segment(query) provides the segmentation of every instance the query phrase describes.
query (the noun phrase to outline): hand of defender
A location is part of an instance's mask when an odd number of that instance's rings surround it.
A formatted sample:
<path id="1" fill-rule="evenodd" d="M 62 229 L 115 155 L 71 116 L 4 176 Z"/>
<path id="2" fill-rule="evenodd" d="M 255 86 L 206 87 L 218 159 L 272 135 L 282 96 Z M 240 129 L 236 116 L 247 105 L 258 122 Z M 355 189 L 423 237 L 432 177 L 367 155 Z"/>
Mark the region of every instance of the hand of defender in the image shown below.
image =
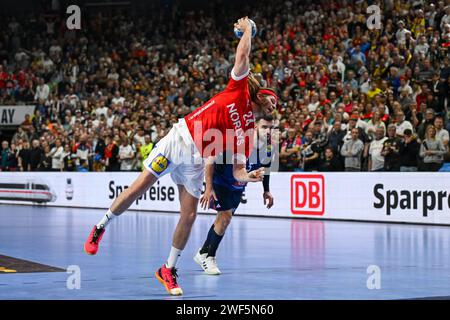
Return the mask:
<path id="1" fill-rule="evenodd" d="M 251 28 L 251 25 L 247 16 L 246 17 L 240 18 L 234 25 L 234 27 L 242 31 L 242 32 L 246 32 L 244 31 L 247 30 L 247 28 Z"/>
<path id="2" fill-rule="evenodd" d="M 200 201 L 201 208 L 202 208 L 205 210 L 209 209 L 209 204 L 211 199 L 211 195 L 217 202 L 217 198 L 215 194 L 214 190 L 210 189 L 206 189 L 204 194 L 201 196 Z"/>
<path id="3" fill-rule="evenodd" d="M 263 180 L 265 171 L 264 168 L 259 168 L 259 169 L 252 171 L 248 173 L 248 182 L 260 182 Z"/>
<path id="4" fill-rule="evenodd" d="M 263 193 L 264 205 L 269 209 L 273 206 L 274 202 L 274 199 L 271 193 L 267 191 Z"/>

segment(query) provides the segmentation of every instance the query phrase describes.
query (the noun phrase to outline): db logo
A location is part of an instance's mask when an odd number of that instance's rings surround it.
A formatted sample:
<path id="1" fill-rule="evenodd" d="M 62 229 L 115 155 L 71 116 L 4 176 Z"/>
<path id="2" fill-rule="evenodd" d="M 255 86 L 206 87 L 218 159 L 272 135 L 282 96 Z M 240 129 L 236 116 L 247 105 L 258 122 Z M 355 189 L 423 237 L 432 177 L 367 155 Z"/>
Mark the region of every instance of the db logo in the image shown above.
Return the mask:
<path id="1" fill-rule="evenodd" d="M 298 174 L 291 177 L 291 210 L 292 214 L 323 215 L 325 210 L 324 183 L 324 179 L 323 175 L 305 174 Z"/>

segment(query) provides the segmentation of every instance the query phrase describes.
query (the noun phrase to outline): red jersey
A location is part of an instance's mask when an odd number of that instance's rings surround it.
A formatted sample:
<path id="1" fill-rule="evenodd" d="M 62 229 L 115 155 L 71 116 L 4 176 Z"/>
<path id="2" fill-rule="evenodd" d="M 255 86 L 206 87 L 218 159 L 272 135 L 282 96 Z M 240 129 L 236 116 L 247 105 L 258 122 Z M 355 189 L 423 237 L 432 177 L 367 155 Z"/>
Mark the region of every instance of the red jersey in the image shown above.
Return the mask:
<path id="1" fill-rule="evenodd" d="M 255 125 L 255 121 L 252 109 L 252 103 L 247 82 L 248 74 L 240 78 L 236 77 L 232 71 L 231 78 L 225 90 L 213 97 L 203 105 L 195 110 L 184 118 L 195 145 L 203 157 L 214 156 L 223 151 L 232 151 L 232 154 L 240 154 L 248 158 L 253 146 L 253 130 Z"/>

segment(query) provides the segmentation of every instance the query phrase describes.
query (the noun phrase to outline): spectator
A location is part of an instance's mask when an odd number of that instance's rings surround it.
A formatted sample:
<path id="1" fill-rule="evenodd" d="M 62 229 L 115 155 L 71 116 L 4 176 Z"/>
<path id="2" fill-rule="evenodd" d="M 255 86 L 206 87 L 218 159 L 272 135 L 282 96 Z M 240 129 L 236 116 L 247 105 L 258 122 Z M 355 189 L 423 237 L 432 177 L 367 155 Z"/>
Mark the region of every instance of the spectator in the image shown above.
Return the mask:
<path id="1" fill-rule="evenodd" d="M 319 140 L 313 138 L 313 131 L 308 130 L 305 135 L 305 139 L 304 143 L 300 146 L 301 167 L 304 171 L 308 172 L 313 171 L 317 171 L 319 166 L 320 148 L 319 144 Z"/>
<path id="2" fill-rule="evenodd" d="M 436 129 L 436 139 L 440 140 L 446 149 L 448 150 L 449 144 L 449 132 L 445 129 L 444 128 L 444 121 L 442 117 L 441 116 L 437 116 L 434 121 L 434 125 Z"/>
<path id="3" fill-rule="evenodd" d="M 405 172 L 416 172 L 418 169 L 418 157 L 420 146 L 417 140 L 417 136 L 413 134 L 413 132 L 409 129 L 405 129 L 403 137 L 403 141 L 399 144 L 400 164 L 400 171 Z"/>
<path id="4" fill-rule="evenodd" d="M 76 159 L 77 172 L 78 171 L 84 171 L 88 169 L 89 167 L 89 157 L 91 153 L 92 147 L 87 143 L 88 135 L 83 133 L 80 137 L 80 141 L 74 146 L 73 153 L 75 153 Z"/>
<path id="5" fill-rule="evenodd" d="M 398 30 L 395 35 L 398 44 L 401 45 L 406 43 L 406 34 L 407 34 L 411 35 L 411 31 L 405 28 L 405 22 L 401 20 L 397 22 Z"/>
<path id="6" fill-rule="evenodd" d="M 120 140 L 118 137 L 113 139 L 114 138 L 107 137 L 106 142 L 105 155 L 105 159 L 106 171 L 119 171 L 120 169 L 119 156 L 119 146 Z"/>
<path id="7" fill-rule="evenodd" d="M 153 144 L 151 141 L 150 135 L 146 134 L 144 137 L 144 142 L 142 146 L 140 148 L 141 159 L 142 159 L 141 163 L 141 167 L 142 171 L 144 169 L 143 164 L 143 162 L 148 156 L 152 150 L 154 145 Z"/>
<path id="8" fill-rule="evenodd" d="M 383 147 L 381 154 L 384 158 L 384 171 L 400 171 L 400 160 L 399 147 L 402 140 L 396 136 L 397 129 L 395 124 L 389 124 L 387 131 L 387 138 L 384 142 Z"/>
<path id="9" fill-rule="evenodd" d="M 26 132 L 30 132 L 33 125 L 31 118 L 29 114 L 26 114 L 24 120 L 21 124 L 21 129 Z"/>
<path id="10" fill-rule="evenodd" d="M 94 152 L 96 157 L 100 160 L 105 158 L 105 153 L 106 143 L 104 137 L 103 139 L 103 135 L 100 135 L 98 138 L 96 135 L 96 140 L 94 145 L 93 146 Z"/>
<path id="11" fill-rule="evenodd" d="M 26 141 L 28 141 L 28 135 L 23 129 L 21 126 L 19 126 L 16 133 L 13 136 L 11 141 L 12 143 L 17 144 L 19 140 Z"/>
<path id="12" fill-rule="evenodd" d="M 433 109 L 428 108 L 427 110 L 426 108 L 424 120 L 422 122 L 419 126 L 417 131 L 420 139 L 424 141 L 427 130 L 428 126 L 434 125 L 435 113 Z"/>
<path id="13" fill-rule="evenodd" d="M 97 108 L 95 109 L 95 113 L 99 119 L 103 114 L 106 117 L 108 114 L 108 110 L 110 110 L 107 106 L 102 103 L 99 102 L 97 105 Z"/>
<path id="14" fill-rule="evenodd" d="M 353 172 L 357 171 L 361 171 L 361 162 L 362 158 L 361 158 L 364 147 L 363 142 L 358 138 L 359 134 L 359 130 L 357 128 L 353 128 L 351 132 L 351 139 L 344 142 L 341 152 L 342 157 L 344 157 L 345 171 Z"/>
<path id="15" fill-rule="evenodd" d="M 342 171 L 342 165 L 340 160 L 335 156 L 333 148 L 329 147 L 328 146 L 325 150 L 324 154 L 324 158 L 320 160 L 319 169 L 319 171 L 324 172 L 331 172 Z"/>
<path id="16" fill-rule="evenodd" d="M 369 142 L 369 138 L 366 134 L 362 124 L 363 122 L 364 121 L 360 121 L 359 117 L 356 115 L 352 115 L 349 120 L 347 130 L 347 134 L 343 137 L 344 141 L 351 140 L 352 138 L 352 132 L 354 128 L 356 128 L 358 132 L 358 138 L 364 143 L 365 143 Z"/>
<path id="17" fill-rule="evenodd" d="M 64 146 L 64 150 L 62 155 L 63 169 L 65 171 L 67 171 L 72 172 L 76 170 L 76 155 L 72 154 L 72 152 L 71 148 L 69 144 L 65 144 Z"/>
<path id="18" fill-rule="evenodd" d="M 376 134 L 376 129 L 381 126 L 384 130 L 385 133 L 386 131 L 386 126 L 382 120 L 381 119 L 380 113 L 378 111 L 374 111 L 376 112 L 373 112 L 372 117 L 369 121 L 366 128 L 366 133 L 370 141 L 374 141 Z"/>
<path id="19" fill-rule="evenodd" d="M 15 143 L 11 143 L 10 147 L 10 151 L 9 155 L 8 162 L 9 171 L 17 171 L 18 167 L 18 156 L 19 150 L 16 146 Z"/>
<path id="20" fill-rule="evenodd" d="M 396 114 L 396 118 L 397 122 L 395 123 L 396 129 L 396 133 L 397 137 L 402 138 L 405 130 L 408 129 L 412 131 L 413 131 L 413 127 L 411 123 L 409 121 L 405 120 L 405 115 L 403 111 L 399 110 Z"/>
<path id="21" fill-rule="evenodd" d="M 441 140 L 436 139 L 436 128 L 432 125 L 427 126 L 426 139 L 422 143 L 420 147 L 420 157 L 424 159 L 421 167 L 421 171 L 438 171 L 442 166 L 444 160 L 444 156 L 447 150 Z"/>
<path id="22" fill-rule="evenodd" d="M 52 165 L 52 159 L 50 147 L 48 144 L 44 146 L 40 163 L 39 162 L 38 169 L 40 171 L 51 171 Z"/>
<path id="23" fill-rule="evenodd" d="M 138 127 L 137 129 L 137 133 L 134 135 L 133 140 L 134 144 L 141 143 L 142 146 L 145 142 L 145 135 L 144 131 L 142 127 Z"/>
<path id="24" fill-rule="evenodd" d="M 37 85 L 34 98 L 36 101 L 43 100 L 41 101 L 46 102 L 48 98 L 50 93 L 50 89 L 48 85 L 45 82 L 43 78 L 40 78 Z"/>
<path id="25" fill-rule="evenodd" d="M 280 171 L 293 171 L 294 169 L 299 167 L 300 155 L 300 150 L 301 142 L 300 137 L 296 136 L 296 132 L 294 128 L 289 128 L 287 132 L 288 136 L 282 144 L 280 154 Z M 310 135 L 312 139 L 312 131 Z"/>
<path id="26" fill-rule="evenodd" d="M 55 146 L 50 150 L 49 155 L 52 159 L 51 164 L 51 170 L 54 171 L 61 171 L 64 167 L 64 163 L 63 159 L 64 155 L 64 149 L 62 145 L 61 139 L 56 139 L 55 142 Z"/>
<path id="27" fill-rule="evenodd" d="M 343 139 L 346 134 L 346 132 L 342 129 L 342 125 L 341 121 L 335 121 L 328 134 L 328 138 L 327 138 L 329 145 L 333 150 L 333 154 L 335 154 L 337 158 L 339 158 L 340 150 L 343 144 Z"/>
<path id="28" fill-rule="evenodd" d="M 31 170 L 30 166 L 31 162 L 31 153 L 30 144 L 27 140 L 25 141 L 24 141 L 21 149 L 18 154 L 18 167 L 20 171 L 29 171 Z"/>
<path id="29" fill-rule="evenodd" d="M 134 151 L 130 144 L 128 142 L 128 138 L 124 137 L 123 139 L 122 137 L 122 143 L 120 147 L 119 148 L 119 156 L 120 170 L 123 171 L 131 171 L 133 168 Z"/>
<path id="30" fill-rule="evenodd" d="M 384 142 L 388 139 L 385 135 L 385 131 L 384 127 L 380 126 L 376 128 L 375 135 L 375 139 L 370 143 L 369 152 L 369 158 L 368 167 L 369 171 L 383 171 L 384 167 L 384 157 L 381 153 L 384 145 Z"/>
<path id="31" fill-rule="evenodd" d="M 10 158 L 11 150 L 9 147 L 9 142 L 7 141 L 3 141 L 2 144 L 2 149 L 0 155 L 0 171 L 9 171 L 9 170 L 10 162 L 9 164 Z"/>

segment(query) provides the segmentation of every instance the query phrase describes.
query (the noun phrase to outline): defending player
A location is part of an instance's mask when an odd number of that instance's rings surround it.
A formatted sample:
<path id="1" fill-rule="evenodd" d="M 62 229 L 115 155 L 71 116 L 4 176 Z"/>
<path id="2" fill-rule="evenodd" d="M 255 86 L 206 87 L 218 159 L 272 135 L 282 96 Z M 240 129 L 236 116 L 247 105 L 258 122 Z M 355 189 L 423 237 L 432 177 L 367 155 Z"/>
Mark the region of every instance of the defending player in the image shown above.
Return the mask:
<path id="1" fill-rule="evenodd" d="M 180 218 L 173 235 L 172 246 L 166 263 L 156 271 L 155 276 L 171 295 L 181 295 L 182 291 L 177 282 L 177 274 L 176 263 L 187 242 L 195 219 L 204 176 L 204 160 L 225 150 L 233 150 L 233 176 L 240 182 L 256 182 L 264 179 L 261 171 L 246 172 L 245 161 L 250 154 L 254 123 L 254 114 L 271 114 L 275 106 L 276 100 L 275 95 L 259 92 L 259 83 L 249 75 L 249 56 L 251 48 L 251 26 L 247 17 L 238 20 L 235 25 L 244 32 L 237 47 L 235 62 L 231 74 L 231 78 L 225 90 L 213 97 L 202 106 L 175 124 L 166 136 L 157 143 L 144 163 L 145 169 L 132 184 L 117 197 L 106 214 L 92 230 L 84 246 L 85 251 L 89 254 L 96 254 L 105 229 L 112 219 L 121 214 L 140 196 L 162 176 L 171 173 L 171 178 L 178 185 L 180 205 Z"/>
<path id="2" fill-rule="evenodd" d="M 233 165 L 227 164 L 222 159 L 227 156 L 225 151 L 216 159 L 216 163 L 207 163 L 205 169 L 206 174 L 205 178 L 206 184 L 205 192 L 200 200 L 201 206 L 205 209 L 211 207 L 218 212 L 216 219 L 209 231 L 203 246 L 194 257 L 194 261 L 198 263 L 207 274 L 214 275 L 218 275 L 221 273 L 217 265 L 216 258 L 216 252 L 233 215 L 240 203 L 246 184 L 235 179 L 233 175 Z M 250 172 L 261 168 L 265 168 L 265 173 L 263 181 L 263 198 L 264 204 L 270 209 L 273 205 L 273 197 L 269 189 L 270 169 L 272 157 L 271 132 L 273 128 L 273 117 L 269 114 L 258 120 L 255 132 L 255 142 L 253 150 L 247 162 L 247 171 Z"/>

